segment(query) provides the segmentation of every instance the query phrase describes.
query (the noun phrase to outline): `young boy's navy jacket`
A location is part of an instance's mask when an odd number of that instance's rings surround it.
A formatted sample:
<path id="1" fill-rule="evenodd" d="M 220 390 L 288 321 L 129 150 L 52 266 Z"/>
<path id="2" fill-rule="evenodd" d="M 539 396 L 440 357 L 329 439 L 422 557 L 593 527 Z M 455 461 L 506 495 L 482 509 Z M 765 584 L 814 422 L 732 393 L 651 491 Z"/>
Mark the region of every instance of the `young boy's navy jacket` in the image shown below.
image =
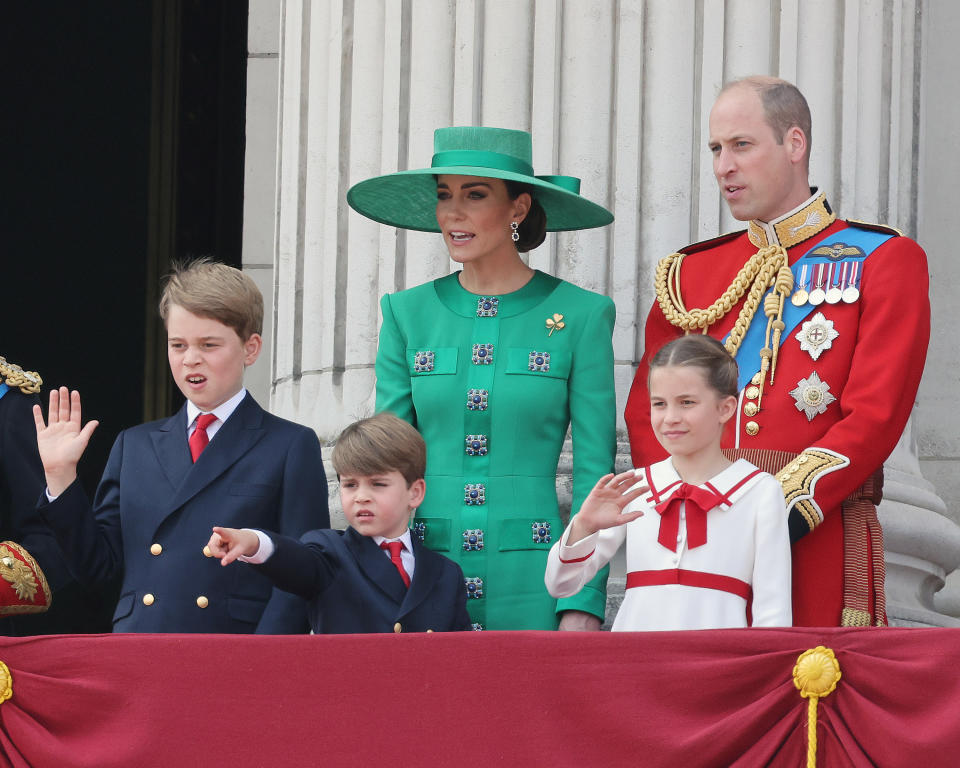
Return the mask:
<path id="1" fill-rule="evenodd" d="M 315 633 L 377 633 L 394 632 L 398 623 L 402 632 L 471 630 L 471 623 L 466 608 L 466 589 L 461 568 L 451 560 L 428 549 L 412 535 L 415 566 L 409 589 L 405 586 L 397 569 L 371 537 L 366 537 L 349 528 L 344 531 L 332 530 L 313 530 L 304 535 L 300 542 L 268 531 L 276 550 L 267 561 L 251 568 L 269 575 L 279 587 L 309 599 L 310 623 Z"/>
<path id="2" fill-rule="evenodd" d="M 85 494 L 77 481 L 51 503 L 42 495 L 39 509 L 62 545 L 71 571 L 80 582 L 95 583 L 122 574 L 121 593 L 114 616 L 114 632 L 277 633 L 307 631 L 304 602 L 274 589 L 269 579 L 250 568 L 222 568 L 219 561 L 202 553 L 213 525 L 277 529 L 292 537 L 329 524 L 326 482 L 319 441 L 313 430 L 266 413 L 248 393 L 193 464 L 187 442 L 186 407 L 167 420 L 144 424 L 121 432 L 114 444 L 91 510 Z"/>

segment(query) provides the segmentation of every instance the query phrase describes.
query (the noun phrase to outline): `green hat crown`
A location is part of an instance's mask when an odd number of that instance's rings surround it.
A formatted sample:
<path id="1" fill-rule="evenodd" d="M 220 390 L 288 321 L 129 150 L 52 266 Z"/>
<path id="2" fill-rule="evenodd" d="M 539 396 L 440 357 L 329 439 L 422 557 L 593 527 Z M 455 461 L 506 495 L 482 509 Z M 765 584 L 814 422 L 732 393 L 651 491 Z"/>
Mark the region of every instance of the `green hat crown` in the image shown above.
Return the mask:
<path id="1" fill-rule="evenodd" d="M 449 127 L 435 130 L 434 152 L 430 168 L 402 171 L 358 182 L 348 191 L 347 202 L 359 213 L 378 222 L 409 229 L 436 232 L 440 231 L 436 221 L 436 175 L 456 175 L 494 178 L 525 184 L 546 213 L 548 231 L 575 230 L 603 226 L 613 221 L 613 215 L 604 208 L 579 195 L 580 179 L 570 176 L 536 176 L 533 171 L 531 134 L 524 131 L 485 127 Z"/>
<path id="2" fill-rule="evenodd" d="M 434 153 L 430 167 L 465 166 L 511 172 L 528 176 L 533 176 L 531 135 L 527 132 L 507 129 L 476 127 L 454 127 L 435 130 L 434 137 Z"/>

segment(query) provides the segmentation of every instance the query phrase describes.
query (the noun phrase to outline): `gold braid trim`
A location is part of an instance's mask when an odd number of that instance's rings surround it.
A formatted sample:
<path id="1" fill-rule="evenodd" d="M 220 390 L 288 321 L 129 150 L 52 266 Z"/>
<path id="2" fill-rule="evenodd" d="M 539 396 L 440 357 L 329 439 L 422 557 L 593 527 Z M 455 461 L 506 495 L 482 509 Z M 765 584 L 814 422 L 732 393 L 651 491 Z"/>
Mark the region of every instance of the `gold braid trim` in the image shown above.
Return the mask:
<path id="1" fill-rule="evenodd" d="M 12 388 L 18 388 L 25 394 L 36 394 L 40 392 L 40 388 L 43 382 L 41 377 L 35 372 L 23 370 L 20 366 L 9 362 L 0 355 L 0 382 L 4 383 Z"/>
<path id="2" fill-rule="evenodd" d="M 821 522 L 821 517 L 816 508 L 809 499 L 802 499 L 795 504 L 793 509 L 798 512 L 807 524 L 812 532 Z"/>
<path id="3" fill-rule="evenodd" d="M 784 302 L 793 289 L 793 275 L 789 268 L 787 252 L 782 246 L 772 245 L 758 250 L 739 271 L 726 291 L 707 308 L 686 309 L 680 291 L 680 270 L 685 254 L 675 253 L 660 260 L 655 273 L 655 286 L 658 303 L 667 321 L 687 333 L 697 329 L 706 334 L 709 327 L 729 313 L 746 293 L 746 300 L 725 343 L 728 351 L 734 358 L 762 300 L 767 318 L 766 343 L 761 352 L 761 397 L 767 370 L 775 367 L 781 334 L 784 328 L 782 317 Z M 766 299 L 762 298 L 772 285 L 775 291 Z"/>
<path id="4" fill-rule="evenodd" d="M 3 540 L 0 544 L 0 578 L 9 583 L 18 599 L 30 603 L 0 606 L 0 615 L 38 613 L 48 610 L 52 602 L 52 594 L 44 572 L 29 552 L 17 543 Z M 42 601 L 38 603 L 38 597 L 42 597 Z"/>
<path id="5" fill-rule="evenodd" d="M 824 475 L 848 466 L 850 462 L 848 458 L 828 450 L 816 448 L 807 448 L 793 461 L 776 474 L 776 478 L 783 488 L 785 501 L 788 511 L 793 507 L 801 514 L 812 530 L 822 522 L 822 514 L 813 501 L 814 487 L 818 479 Z"/>

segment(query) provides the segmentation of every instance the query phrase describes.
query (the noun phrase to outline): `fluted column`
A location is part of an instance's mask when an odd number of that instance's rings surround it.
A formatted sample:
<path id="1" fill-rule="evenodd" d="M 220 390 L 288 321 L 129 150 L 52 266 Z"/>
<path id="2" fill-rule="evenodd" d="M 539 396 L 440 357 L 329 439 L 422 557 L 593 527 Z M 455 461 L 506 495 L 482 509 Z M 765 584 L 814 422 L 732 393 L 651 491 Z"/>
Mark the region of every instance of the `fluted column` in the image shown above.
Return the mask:
<path id="1" fill-rule="evenodd" d="M 583 194 L 613 209 L 617 221 L 606 229 L 553 235 L 529 257 L 531 265 L 613 297 L 619 310 L 614 335 L 618 403 L 622 412 L 635 366 L 643 351 L 643 325 L 653 298 L 653 273 L 658 259 L 683 245 L 743 226 L 731 218 L 716 189 L 707 143 L 709 110 L 723 81 L 750 74 L 775 74 L 796 82 L 810 101 L 813 118 L 811 176 L 844 216 L 893 224 L 917 235 L 924 124 L 936 116 L 920 97 L 926 70 L 942 69 L 949 55 L 927 62 L 921 42 L 930 35 L 927 0 L 779 0 L 774 4 L 745 0 L 621 0 L 617 3 L 565 0 L 287 0 L 277 4 L 280 50 L 273 269 L 272 409 L 309 424 L 328 442 L 349 422 L 372 411 L 379 296 L 449 273 L 452 265 L 438 236 L 392 229 L 367 220 L 348 209 L 344 196 L 350 184 L 376 174 L 429 165 L 434 128 L 469 123 L 531 130 L 537 173 L 572 173 L 583 178 Z M 888 463 L 887 498 L 880 512 L 887 534 L 891 615 L 895 621 L 938 621 L 931 594 L 956 566 L 934 541 L 954 535 L 942 503 L 920 474 L 916 441 L 902 440 Z M 960 19 L 938 7 L 949 28 L 960 35 Z M 932 270 L 951 254 L 929 252 Z M 933 375 L 948 379 L 940 359 L 933 358 Z M 273 4 L 251 0 L 260 13 Z"/>

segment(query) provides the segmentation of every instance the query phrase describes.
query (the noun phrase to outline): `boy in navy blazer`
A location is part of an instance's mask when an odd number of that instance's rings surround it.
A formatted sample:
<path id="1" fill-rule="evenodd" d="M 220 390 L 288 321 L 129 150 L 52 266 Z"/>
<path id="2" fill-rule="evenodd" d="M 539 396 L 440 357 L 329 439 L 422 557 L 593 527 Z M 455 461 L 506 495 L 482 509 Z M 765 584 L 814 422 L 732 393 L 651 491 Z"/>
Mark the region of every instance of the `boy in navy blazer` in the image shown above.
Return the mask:
<path id="1" fill-rule="evenodd" d="M 407 422 L 385 412 L 349 425 L 339 437 L 331 459 L 339 477 L 344 513 L 350 526 L 345 531 L 317 530 L 308 532 L 300 540 L 260 530 L 215 527 L 207 546 L 224 566 L 238 559 L 255 565 L 252 569 L 267 575 L 277 586 L 310 600 L 310 623 L 315 633 L 353 633 L 451 631 L 472 629 L 466 606 L 467 593 L 461 568 L 453 561 L 424 547 L 408 528 L 412 513 L 424 498 L 426 450 L 422 436 Z"/>
<path id="2" fill-rule="evenodd" d="M 122 574 L 121 592 L 114 616 L 114 632 L 277 633 L 307 631 L 306 605 L 292 596 L 274 589 L 269 579 L 251 569 L 224 572 L 200 545 L 215 520 L 226 520 L 235 525 L 274 528 L 292 536 L 328 525 L 327 488 L 319 441 L 313 431 L 265 412 L 243 388 L 243 372 L 260 355 L 263 314 L 262 295 L 250 277 L 239 270 L 206 259 L 176 269 L 166 283 L 159 308 L 167 329 L 170 372 L 188 402 L 174 417 L 124 430 L 114 444 L 92 508 L 76 478 L 76 466 L 98 422 L 92 421 L 81 428 L 80 394 L 62 388 L 51 391 L 47 426 L 39 405 L 34 408 L 38 445 L 48 486 L 38 508 L 60 543 L 76 580 L 93 584 Z"/>

